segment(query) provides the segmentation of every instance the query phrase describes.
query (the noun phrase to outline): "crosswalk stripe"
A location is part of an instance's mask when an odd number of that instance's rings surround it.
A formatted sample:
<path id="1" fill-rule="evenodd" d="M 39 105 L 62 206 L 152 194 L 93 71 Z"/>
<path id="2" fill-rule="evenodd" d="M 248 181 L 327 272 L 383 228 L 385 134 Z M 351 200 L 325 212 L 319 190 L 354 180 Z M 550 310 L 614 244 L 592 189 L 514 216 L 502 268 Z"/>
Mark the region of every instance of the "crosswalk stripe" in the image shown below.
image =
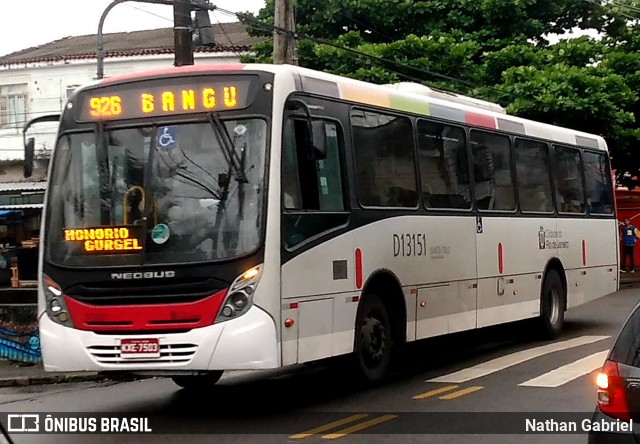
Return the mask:
<path id="1" fill-rule="evenodd" d="M 520 384 L 520 386 L 539 387 L 557 387 L 587 374 L 601 367 L 609 352 L 608 349 L 575 361 Z"/>
<path id="2" fill-rule="evenodd" d="M 504 356 L 455 372 L 425 381 L 426 382 L 461 383 L 474 379 L 479 378 L 504 369 L 538 357 L 547 354 L 604 340 L 610 338 L 610 336 L 582 336 L 568 340 L 549 344 L 517 352 Z"/>

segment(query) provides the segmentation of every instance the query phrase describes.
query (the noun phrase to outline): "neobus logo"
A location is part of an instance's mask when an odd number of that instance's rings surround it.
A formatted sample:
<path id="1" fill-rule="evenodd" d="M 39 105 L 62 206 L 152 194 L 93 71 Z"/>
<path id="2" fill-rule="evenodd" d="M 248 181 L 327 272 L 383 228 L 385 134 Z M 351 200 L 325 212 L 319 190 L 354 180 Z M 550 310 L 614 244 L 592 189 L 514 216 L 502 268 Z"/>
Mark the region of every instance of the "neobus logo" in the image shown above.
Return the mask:
<path id="1" fill-rule="evenodd" d="M 112 273 L 111 276 L 112 279 L 130 280 L 135 279 L 142 279 L 165 278 L 170 278 L 175 277 L 175 271 L 157 271 L 153 272 L 142 272 Z"/>

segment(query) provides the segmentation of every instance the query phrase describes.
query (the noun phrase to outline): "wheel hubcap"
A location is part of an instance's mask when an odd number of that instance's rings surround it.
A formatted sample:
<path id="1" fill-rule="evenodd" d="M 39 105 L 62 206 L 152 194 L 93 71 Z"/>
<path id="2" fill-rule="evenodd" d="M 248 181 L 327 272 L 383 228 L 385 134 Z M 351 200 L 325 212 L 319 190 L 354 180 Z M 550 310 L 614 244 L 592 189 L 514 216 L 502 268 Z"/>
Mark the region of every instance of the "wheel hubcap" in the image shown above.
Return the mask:
<path id="1" fill-rule="evenodd" d="M 361 330 L 361 348 L 365 364 L 369 367 L 374 366 L 381 361 L 385 353 L 385 344 L 386 332 L 381 322 L 377 319 L 372 317 L 367 317 L 363 322 Z"/>
<path id="2" fill-rule="evenodd" d="M 556 288 L 551 288 L 549 292 L 548 298 L 549 310 L 549 321 L 551 325 L 556 326 L 559 321 L 560 315 L 560 304 L 559 293 Z"/>

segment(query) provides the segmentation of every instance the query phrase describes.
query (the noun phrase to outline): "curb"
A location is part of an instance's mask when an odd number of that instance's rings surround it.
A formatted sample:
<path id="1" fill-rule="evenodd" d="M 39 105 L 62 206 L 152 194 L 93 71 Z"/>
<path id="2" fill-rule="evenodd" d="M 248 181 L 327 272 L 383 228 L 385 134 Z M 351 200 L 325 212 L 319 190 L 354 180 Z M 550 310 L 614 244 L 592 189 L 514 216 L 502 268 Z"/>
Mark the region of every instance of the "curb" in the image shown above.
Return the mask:
<path id="1" fill-rule="evenodd" d="M 93 381 L 97 381 L 109 379 L 107 376 L 95 373 L 87 373 L 89 374 L 69 375 L 58 375 L 36 376 L 21 376 L 9 378 L 0 378 L 0 387 L 8 387 L 52 384 L 67 383 Z"/>

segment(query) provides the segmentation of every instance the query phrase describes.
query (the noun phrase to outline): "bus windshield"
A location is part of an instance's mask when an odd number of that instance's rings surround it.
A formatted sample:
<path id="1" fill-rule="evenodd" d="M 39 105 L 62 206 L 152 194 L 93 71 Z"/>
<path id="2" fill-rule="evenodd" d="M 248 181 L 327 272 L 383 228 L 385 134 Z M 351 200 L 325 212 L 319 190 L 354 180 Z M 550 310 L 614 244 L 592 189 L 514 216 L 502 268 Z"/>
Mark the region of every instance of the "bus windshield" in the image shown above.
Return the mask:
<path id="1" fill-rule="evenodd" d="M 61 135 L 56 149 L 51 179 L 46 226 L 46 259 L 57 265 L 78 267 L 186 263 L 223 260 L 250 253 L 260 245 L 260 238 L 264 187 L 267 126 L 265 121 L 257 118 L 221 121 L 216 116 L 205 122 L 159 126 L 142 126 L 112 129 L 100 126 L 97 131 Z"/>

